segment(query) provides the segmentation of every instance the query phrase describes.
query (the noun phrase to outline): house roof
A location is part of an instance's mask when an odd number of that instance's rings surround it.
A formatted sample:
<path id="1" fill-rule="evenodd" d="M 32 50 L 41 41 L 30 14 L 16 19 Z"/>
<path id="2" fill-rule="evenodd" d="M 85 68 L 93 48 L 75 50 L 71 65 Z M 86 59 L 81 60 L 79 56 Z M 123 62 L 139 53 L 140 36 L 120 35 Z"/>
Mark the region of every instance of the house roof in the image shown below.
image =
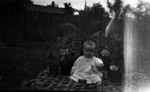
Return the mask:
<path id="1" fill-rule="evenodd" d="M 64 14 L 65 13 L 65 9 L 64 8 L 52 7 L 45 6 L 37 5 L 28 5 L 26 6 L 29 11 L 33 11 L 42 12 L 51 13 Z"/>

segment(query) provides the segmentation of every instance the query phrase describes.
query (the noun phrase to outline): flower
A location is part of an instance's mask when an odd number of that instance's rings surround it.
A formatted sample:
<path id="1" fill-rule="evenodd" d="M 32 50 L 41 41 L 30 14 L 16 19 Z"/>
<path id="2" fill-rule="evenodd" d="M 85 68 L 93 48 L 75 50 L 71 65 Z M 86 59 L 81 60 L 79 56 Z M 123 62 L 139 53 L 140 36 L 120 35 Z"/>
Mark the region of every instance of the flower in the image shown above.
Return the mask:
<path id="1" fill-rule="evenodd" d="M 118 66 L 112 65 L 110 66 L 110 70 L 115 71 L 119 70 L 118 69 Z"/>
<path id="2" fill-rule="evenodd" d="M 61 49 L 60 52 L 62 56 L 69 54 L 68 53 L 68 49 L 63 50 L 65 49 Z"/>
<path id="3" fill-rule="evenodd" d="M 101 55 L 104 56 L 109 56 L 110 52 L 106 49 L 104 49 L 103 51 L 102 49 Z"/>

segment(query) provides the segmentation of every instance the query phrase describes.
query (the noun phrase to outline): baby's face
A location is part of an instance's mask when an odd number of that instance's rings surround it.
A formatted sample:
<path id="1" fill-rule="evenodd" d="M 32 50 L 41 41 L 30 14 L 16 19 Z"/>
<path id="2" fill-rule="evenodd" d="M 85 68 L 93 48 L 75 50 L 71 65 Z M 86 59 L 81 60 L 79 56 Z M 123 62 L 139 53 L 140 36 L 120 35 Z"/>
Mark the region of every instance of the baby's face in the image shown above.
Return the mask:
<path id="1" fill-rule="evenodd" d="M 84 47 L 83 52 L 86 58 L 92 58 L 94 56 L 95 48 L 88 48 Z"/>

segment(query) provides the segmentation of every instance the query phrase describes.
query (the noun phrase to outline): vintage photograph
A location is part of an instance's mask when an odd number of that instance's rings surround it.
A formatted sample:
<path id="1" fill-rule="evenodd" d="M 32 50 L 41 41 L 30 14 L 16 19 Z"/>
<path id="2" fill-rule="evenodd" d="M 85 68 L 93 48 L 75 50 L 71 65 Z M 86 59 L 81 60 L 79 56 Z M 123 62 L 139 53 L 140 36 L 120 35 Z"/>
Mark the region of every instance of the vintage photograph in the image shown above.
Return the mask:
<path id="1" fill-rule="evenodd" d="M 0 0 L 0 20 L 1 24 L 0 29 L 0 90 L 11 90 L 34 91 L 80 91 L 113 92 L 150 92 L 150 37 L 150 0 Z"/>

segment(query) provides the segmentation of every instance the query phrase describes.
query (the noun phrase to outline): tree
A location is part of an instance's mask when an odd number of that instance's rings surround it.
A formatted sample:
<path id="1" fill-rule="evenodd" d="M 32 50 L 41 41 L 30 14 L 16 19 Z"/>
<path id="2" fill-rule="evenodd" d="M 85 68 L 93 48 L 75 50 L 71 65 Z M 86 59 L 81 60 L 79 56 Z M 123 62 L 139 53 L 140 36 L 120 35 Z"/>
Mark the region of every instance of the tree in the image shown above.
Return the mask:
<path id="1" fill-rule="evenodd" d="M 123 37 L 124 29 L 123 31 L 124 27 L 124 24 L 126 19 L 130 17 L 131 19 L 132 20 L 137 21 L 139 23 L 146 23 L 150 21 L 150 3 L 142 1 L 143 0 L 139 0 L 139 2 L 137 6 L 138 7 L 132 7 L 129 5 L 128 5 L 124 7 L 123 8 L 121 0 L 115 0 L 115 3 L 113 5 L 108 1 L 110 0 L 107 0 L 108 6 L 110 8 L 110 12 L 113 12 L 114 10 L 115 14 L 112 19 L 108 25 L 106 29 L 106 34 L 108 35 L 113 33 L 117 33 L 118 34 L 122 36 L 120 37 Z M 117 27 L 118 26 L 120 27 Z"/>
<path id="2" fill-rule="evenodd" d="M 140 0 L 137 6 L 138 7 L 132 8 L 131 6 L 129 12 L 133 14 L 134 15 L 134 19 L 138 21 L 142 21 L 146 22 L 150 21 L 150 3 L 146 2 Z"/>
<path id="3" fill-rule="evenodd" d="M 112 4 L 108 1 L 110 0 L 107 0 L 108 8 L 110 9 L 110 13 L 114 14 L 112 15 L 112 19 L 111 19 L 106 28 L 105 33 L 106 37 L 108 37 L 112 35 L 113 34 L 119 34 L 122 38 L 123 40 L 124 28 L 125 18 L 126 12 L 126 8 L 123 8 L 122 3 L 122 1 L 120 0 L 115 0 L 114 4 Z"/>
<path id="4" fill-rule="evenodd" d="M 72 14 L 73 15 L 74 10 L 71 5 L 71 3 L 69 3 L 65 2 L 64 4 L 65 10 L 66 12 L 64 13 L 68 14 Z"/>
<path id="5" fill-rule="evenodd" d="M 57 3 L 56 5 L 54 1 L 52 1 L 50 5 L 46 5 L 49 7 L 54 7 L 52 8 L 58 7 Z"/>
<path id="6" fill-rule="evenodd" d="M 106 11 L 105 13 L 105 10 L 100 3 L 96 3 L 91 7 L 86 7 L 86 9 L 84 10 L 79 11 L 80 22 L 79 29 L 80 27 L 82 31 L 83 29 L 85 34 L 89 34 L 90 35 L 96 33 L 94 32 L 103 31 L 104 33 L 104 30 L 108 21 L 110 20 L 109 15 Z"/>
<path id="7" fill-rule="evenodd" d="M 110 9 L 110 12 L 114 12 L 113 11 L 116 13 L 122 6 L 122 1 L 120 0 L 115 0 L 114 4 L 112 4 L 108 1 L 110 0 L 107 0 L 107 4 L 109 9 Z"/>

